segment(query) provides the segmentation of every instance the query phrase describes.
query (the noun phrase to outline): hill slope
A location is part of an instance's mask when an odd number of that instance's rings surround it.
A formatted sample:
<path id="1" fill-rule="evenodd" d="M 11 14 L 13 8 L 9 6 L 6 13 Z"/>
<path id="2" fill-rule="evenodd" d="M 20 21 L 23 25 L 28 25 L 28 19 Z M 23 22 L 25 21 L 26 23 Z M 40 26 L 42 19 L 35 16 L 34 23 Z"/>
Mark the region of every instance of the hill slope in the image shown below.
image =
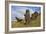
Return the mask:
<path id="1" fill-rule="evenodd" d="M 12 28 L 21 27 L 39 27 L 41 22 L 40 21 L 41 17 L 40 19 L 41 14 L 40 16 L 39 14 L 35 20 L 31 20 L 29 24 L 24 25 L 24 22 L 18 22 L 12 21 Z"/>

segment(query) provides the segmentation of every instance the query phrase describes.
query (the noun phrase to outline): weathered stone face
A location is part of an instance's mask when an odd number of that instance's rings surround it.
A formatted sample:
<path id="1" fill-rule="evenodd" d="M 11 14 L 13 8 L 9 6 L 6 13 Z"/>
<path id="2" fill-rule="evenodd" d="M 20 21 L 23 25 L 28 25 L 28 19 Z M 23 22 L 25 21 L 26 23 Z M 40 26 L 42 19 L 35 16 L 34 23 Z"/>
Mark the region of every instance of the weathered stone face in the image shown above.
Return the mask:
<path id="1" fill-rule="evenodd" d="M 30 14 L 29 10 L 26 10 L 25 19 L 26 23 L 29 23 L 30 21 Z"/>
<path id="2" fill-rule="evenodd" d="M 31 19 L 36 19 L 38 15 L 38 14 L 39 13 L 35 12 L 30 16 L 32 16 Z"/>

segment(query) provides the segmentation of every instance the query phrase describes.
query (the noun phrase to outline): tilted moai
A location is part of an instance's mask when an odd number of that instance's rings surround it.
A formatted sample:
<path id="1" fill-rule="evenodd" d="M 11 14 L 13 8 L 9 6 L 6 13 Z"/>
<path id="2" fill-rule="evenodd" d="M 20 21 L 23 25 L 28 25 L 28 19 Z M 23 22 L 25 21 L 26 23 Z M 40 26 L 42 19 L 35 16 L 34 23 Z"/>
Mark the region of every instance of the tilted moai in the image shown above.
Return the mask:
<path id="1" fill-rule="evenodd" d="M 25 15 L 24 14 L 25 18 L 25 23 L 28 24 L 30 23 L 30 13 L 28 9 L 27 8 Z"/>

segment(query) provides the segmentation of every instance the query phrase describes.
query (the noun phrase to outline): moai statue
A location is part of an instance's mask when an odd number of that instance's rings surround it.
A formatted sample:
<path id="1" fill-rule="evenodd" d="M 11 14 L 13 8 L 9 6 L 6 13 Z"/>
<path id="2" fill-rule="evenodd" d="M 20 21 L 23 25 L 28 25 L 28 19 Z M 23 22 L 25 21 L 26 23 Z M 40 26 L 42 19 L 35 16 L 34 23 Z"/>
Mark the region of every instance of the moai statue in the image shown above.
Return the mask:
<path id="1" fill-rule="evenodd" d="M 29 10 L 26 10 L 26 12 L 24 16 L 25 16 L 25 24 L 29 24 L 30 22 L 30 14 Z"/>

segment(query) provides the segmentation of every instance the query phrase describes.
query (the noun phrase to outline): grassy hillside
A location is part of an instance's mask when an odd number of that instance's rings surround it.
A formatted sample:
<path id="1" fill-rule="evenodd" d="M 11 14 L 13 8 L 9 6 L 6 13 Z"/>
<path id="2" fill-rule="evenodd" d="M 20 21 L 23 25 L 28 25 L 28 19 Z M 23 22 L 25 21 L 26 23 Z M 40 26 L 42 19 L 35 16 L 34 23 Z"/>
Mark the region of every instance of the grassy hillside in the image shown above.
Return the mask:
<path id="1" fill-rule="evenodd" d="M 24 25 L 24 22 L 18 22 L 12 21 L 12 28 L 21 27 L 39 27 L 41 22 L 40 21 L 41 17 L 40 19 L 40 15 L 39 14 L 35 20 L 31 20 L 29 24 Z"/>

